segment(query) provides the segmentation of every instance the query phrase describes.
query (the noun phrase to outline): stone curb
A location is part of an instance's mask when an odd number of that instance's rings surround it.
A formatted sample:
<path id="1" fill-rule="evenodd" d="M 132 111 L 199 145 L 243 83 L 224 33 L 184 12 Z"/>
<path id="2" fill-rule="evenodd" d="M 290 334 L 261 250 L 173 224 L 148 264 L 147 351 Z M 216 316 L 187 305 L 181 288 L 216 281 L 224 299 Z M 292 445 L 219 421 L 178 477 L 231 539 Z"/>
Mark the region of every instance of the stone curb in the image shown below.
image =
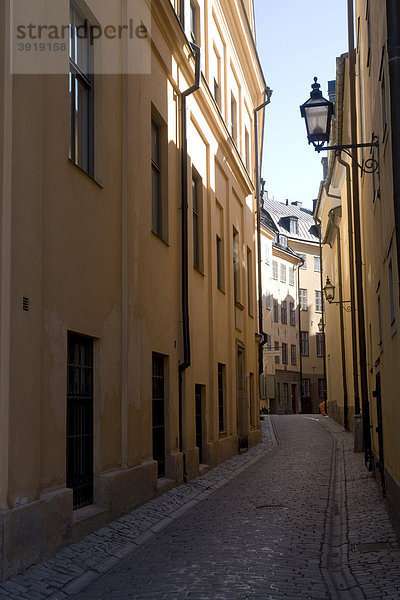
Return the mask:
<path id="1" fill-rule="evenodd" d="M 259 445 L 250 449 L 246 454 L 236 455 L 188 483 L 174 488 L 162 496 L 152 500 L 120 518 L 106 525 L 104 529 L 142 508 L 161 498 L 168 504 L 168 495 L 186 485 L 190 487 L 210 478 L 208 486 L 203 489 L 195 490 L 193 497 L 185 501 L 184 497 L 176 499 L 182 504 L 168 514 L 160 514 L 160 519 L 150 524 L 147 529 L 125 544 L 119 549 L 90 567 L 82 574 L 72 579 L 54 591 L 55 583 L 51 576 L 51 568 L 47 581 L 42 575 L 37 579 L 32 572 L 32 583 L 39 583 L 43 585 L 42 596 L 48 600 L 61 600 L 80 593 L 102 576 L 124 560 L 128 558 L 140 548 L 150 543 L 165 530 L 185 516 L 194 508 L 206 500 L 218 490 L 234 479 L 278 445 L 278 441 L 271 418 L 267 416 L 261 429 L 266 429 L 265 438 Z M 53 583 L 53 591 L 47 594 L 44 588 Z M 29 599 L 30 588 L 19 598 Z M 5 591 L 0 583 L 0 600 Z M 85 538 L 77 543 L 84 544 Z M 32 567 L 32 571 L 40 566 Z M 157 512 L 157 505 L 153 510 Z M 101 533 L 99 534 L 101 544 Z M 25 572 L 29 577 L 29 572 Z"/>

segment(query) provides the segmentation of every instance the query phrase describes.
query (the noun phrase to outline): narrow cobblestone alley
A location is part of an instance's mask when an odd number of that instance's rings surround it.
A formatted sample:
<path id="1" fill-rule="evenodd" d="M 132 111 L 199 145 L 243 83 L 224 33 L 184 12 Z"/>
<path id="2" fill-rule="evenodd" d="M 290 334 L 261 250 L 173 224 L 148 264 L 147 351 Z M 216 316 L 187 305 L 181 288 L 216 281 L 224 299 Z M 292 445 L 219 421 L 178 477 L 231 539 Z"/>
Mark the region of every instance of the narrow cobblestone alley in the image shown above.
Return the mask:
<path id="1" fill-rule="evenodd" d="M 191 483 L 171 491 L 58 554 L 55 558 L 0 586 L 0 598 L 59 599 L 67 597 L 83 600 L 112 599 L 118 600 L 137 599 L 167 600 L 189 598 L 201 600 L 258 598 L 264 600 L 285 598 L 300 599 L 398 599 L 400 595 L 400 551 L 377 485 L 363 465 L 363 456 L 352 452 L 352 436 L 329 418 L 299 415 L 273 417 L 264 422 L 264 440 L 261 446 L 231 460 Z M 147 520 L 147 529 L 138 530 L 138 524 Z"/>

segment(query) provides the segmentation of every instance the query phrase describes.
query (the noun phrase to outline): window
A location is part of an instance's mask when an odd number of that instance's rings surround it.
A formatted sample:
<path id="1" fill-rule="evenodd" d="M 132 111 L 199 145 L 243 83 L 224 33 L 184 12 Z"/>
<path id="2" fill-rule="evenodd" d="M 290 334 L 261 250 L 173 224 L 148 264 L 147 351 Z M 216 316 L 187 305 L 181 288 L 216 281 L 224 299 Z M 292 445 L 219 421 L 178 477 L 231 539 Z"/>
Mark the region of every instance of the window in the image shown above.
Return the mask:
<path id="1" fill-rule="evenodd" d="M 80 28 L 87 26 L 87 20 L 78 10 L 72 2 L 70 8 L 71 31 L 69 53 L 69 84 L 71 125 L 70 130 L 70 159 L 89 175 L 94 178 L 94 47 L 90 40 L 90 36 L 79 35 Z"/>
<path id="2" fill-rule="evenodd" d="M 309 356 L 309 335 L 307 331 L 301 331 L 301 344 L 300 342 L 301 350 L 301 356 Z"/>
<path id="3" fill-rule="evenodd" d="M 321 272 L 321 261 L 320 256 L 314 256 L 314 271 L 317 272 Z"/>
<path id="4" fill-rule="evenodd" d="M 318 379 L 318 394 L 320 399 L 324 399 L 325 395 L 325 379 Z"/>
<path id="5" fill-rule="evenodd" d="M 286 301 L 282 301 L 281 306 L 281 320 L 282 324 L 287 324 L 287 303 Z"/>
<path id="6" fill-rule="evenodd" d="M 368 51 L 367 52 L 367 67 L 371 66 L 370 65 L 371 51 L 371 34 L 370 19 L 369 0 L 367 0 L 366 9 L 367 30 Z"/>
<path id="7" fill-rule="evenodd" d="M 290 286 L 294 286 L 294 267 L 292 266 L 293 267 L 289 267 L 289 284 Z"/>
<path id="8" fill-rule="evenodd" d="M 287 365 L 288 363 L 288 344 L 286 343 L 282 343 L 282 364 Z"/>
<path id="9" fill-rule="evenodd" d="M 270 291 L 267 291 L 266 294 L 266 308 L 267 310 L 271 310 L 271 295 Z"/>
<path id="10" fill-rule="evenodd" d="M 296 365 L 297 363 L 296 349 L 296 345 L 291 345 L 291 365 Z"/>
<path id="11" fill-rule="evenodd" d="M 300 310 L 306 311 L 308 309 L 307 290 L 308 289 L 301 289 L 299 290 L 300 304 Z"/>
<path id="12" fill-rule="evenodd" d="M 223 252 L 223 243 L 221 238 L 217 234 L 216 239 L 216 243 L 217 265 L 217 285 L 220 290 L 224 292 L 224 274 L 223 267 L 224 269 Z"/>
<path id="13" fill-rule="evenodd" d="M 272 350 L 272 340 L 271 335 L 267 334 L 266 335 L 266 342 L 267 350 L 270 351 Z"/>
<path id="14" fill-rule="evenodd" d="M 323 357 L 324 355 L 324 334 L 322 333 L 317 333 L 316 336 L 316 346 L 317 356 L 319 357 Z"/>
<path id="15" fill-rule="evenodd" d="M 152 119 L 151 126 L 151 158 L 152 180 L 152 232 L 162 239 L 166 239 L 166 216 L 164 212 L 166 208 L 163 177 L 165 173 L 165 165 L 163 164 L 165 135 L 165 128 L 161 126 L 159 121 Z"/>
<path id="16" fill-rule="evenodd" d="M 202 213 L 201 190 L 201 181 L 197 174 L 193 174 L 192 179 L 192 194 L 193 216 L 193 259 L 194 267 L 198 270 L 202 270 L 203 265 L 202 256 Z"/>
<path id="17" fill-rule="evenodd" d="M 240 267 L 239 260 L 239 236 L 238 232 L 234 228 L 233 235 L 233 264 L 234 286 L 234 299 L 235 303 L 239 302 L 240 285 L 239 272 Z"/>
<path id="18" fill-rule="evenodd" d="M 298 253 L 297 253 L 299 257 L 303 260 L 303 264 L 299 267 L 302 269 L 306 270 L 307 268 L 307 258 L 306 254 Z"/>
<path id="19" fill-rule="evenodd" d="M 377 298 L 378 310 L 378 326 L 379 340 L 379 344 L 382 344 L 382 321 L 381 302 L 381 297 L 379 294 Z"/>
<path id="20" fill-rule="evenodd" d="M 278 300 L 275 300 L 274 298 L 274 307 L 273 312 L 274 322 L 278 322 L 279 321 L 278 310 Z"/>
<path id="21" fill-rule="evenodd" d="M 252 251 L 247 247 L 247 265 L 248 287 L 248 312 L 250 316 L 253 316 L 253 308 L 254 310 L 253 303 L 253 270 Z"/>
<path id="22" fill-rule="evenodd" d="M 249 388 L 250 395 L 249 393 L 250 413 L 250 427 L 254 428 L 256 424 L 255 419 L 255 400 L 254 379 L 254 373 L 249 372 Z"/>
<path id="23" fill-rule="evenodd" d="M 382 122 L 382 138 L 386 137 L 385 136 L 387 125 L 387 115 L 386 92 L 386 84 L 385 71 L 382 67 L 381 84 L 381 100 Z M 383 62 L 384 58 L 382 55 L 382 60 Z"/>
<path id="24" fill-rule="evenodd" d="M 283 395 L 282 402 L 286 404 L 288 403 L 288 383 L 283 383 Z"/>
<path id="25" fill-rule="evenodd" d="M 250 141 L 249 134 L 247 128 L 245 128 L 245 143 L 244 147 L 245 157 L 245 165 L 248 172 L 249 172 L 250 168 Z"/>
<path id="26" fill-rule="evenodd" d="M 261 249 L 262 259 L 266 264 L 270 264 L 270 260 L 271 248 L 269 243 L 268 240 L 263 237 L 261 241 Z"/>
<path id="27" fill-rule="evenodd" d="M 153 458 L 158 464 L 158 478 L 164 477 L 165 473 L 165 391 L 164 356 L 157 354 L 152 354 L 152 426 L 153 448 Z"/>
<path id="28" fill-rule="evenodd" d="M 213 92 L 214 98 L 219 108 L 221 109 L 221 83 L 220 85 L 221 79 L 221 59 L 219 54 L 214 44 L 213 50 L 214 52 L 213 58 L 214 62 L 214 71 L 213 88 Z"/>
<path id="29" fill-rule="evenodd" d="M 322 291 L 320 290 L 316 290 L 315 293 L 315 311 L 321 313 L 322 313 L 323 307 Z"/>
<path id="30" fill-rule="evenodd" d="M 295 326 L 296 322 L 296 319 L 295 306 L 294 302 L 290 302 L 290 324 L 291 326 Z"/>
<path id="31" fill-rule="evenodd" d="M 274 344 L 274 349 L 277 353 L 275 357 L 275 363 L 278 364 L 280 363 L 279 348 L 279 341 L 275 341 Z"/>
<path id="32" fill-rule="evenodd" d="M 284 283 L 286 282 L 286 265 L 282 264 L 280 266 L 280 281 Z"/>
<path id="33" fill-rule="evenodd" d="M 235 143 L 236 145 L 237 143 L 237 102 L 235 97 L 232 93 L 231 96 L 231 135 Z"/>
<path id="34" fill-rule="evenodd" d="M 194 0 L 190 0 L 190 33 L 191 41 L 195 44 L 199 45 L 198 42 L 198 8 Z"/>
<path id="35" fill-rule="evenodd" d="M 226 367 L 223 363 L 218 363 L 218 403 L 219 425 L 219 432 L 222 433 L 225 431 L 225 387 Z"/>
<path id="36" fill-rule="evenodd" d="M 290 218 L 289 229 L 290 229 L 290 233 L 294 234 L 298 234 L 298 219 L 296 218 Z"/>
<path id="37" fill-rule="evenodd" d="M 392 259 L 390 259 L 388 270 L 389 293 L 390 311 L 390 316 L 392 326 L 395 320 L 395 308 L 394 291 L 393 270 L 393 266 Z"/>
<path id="38" fill-rule="evenodd" d="M 77 509 L 93 503 L 93 354 L 93 340 L 87 337 L 69 333 L 68 337 L 67 366 L 67 407 L 66 458 L 66 486 L 73 489 L 73 508 Z"/>
<path id="39" fill-rule="evenodd" d="M 276 261 L 272 261 L 272 267 L 273 273 L 272 275 L 273 279 L 278 279 L 278 263 Z"/>
<path id="40" fill-rule="evenodd" d="M 205 386 L 196 384 L 195 387 L 195 415 L 196 437 L 196 445 L 198 449 L 199 453 L 199 463 L 202 464 L 203 462 L 203 418 L 205 394 Z"/>
<path id="41" fill-rule="evenodd" d="M 302 397 L 305 398 L 310 398 L 311 396 L 311 390 L 310 379 L 302 379 Z"/>
<path id="42" fill-rule="evenodd" d="M 287 236 L 281 234 L 280 233 L 278 237 L 279 243 L 280 245 L 286 248 L 288 245 L 288 240 Z"/>

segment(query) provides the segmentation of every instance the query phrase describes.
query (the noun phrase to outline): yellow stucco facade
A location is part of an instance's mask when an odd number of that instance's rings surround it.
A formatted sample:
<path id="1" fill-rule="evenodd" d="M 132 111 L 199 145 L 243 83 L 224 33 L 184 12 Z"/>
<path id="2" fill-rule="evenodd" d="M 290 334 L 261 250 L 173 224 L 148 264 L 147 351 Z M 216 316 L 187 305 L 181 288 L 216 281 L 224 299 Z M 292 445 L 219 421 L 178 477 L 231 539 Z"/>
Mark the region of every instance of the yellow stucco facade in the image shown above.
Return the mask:
<path id="1" fill-rule="evenodd" d="M 397 95 L 399 86 L 395 43 L 398 21 L 395 17 L 396 3 L 382 4 L 357 0 L 355 4 L 355 21 L 357 28 L 354 72 L 346 54 L 337 59 L 335 122 L 332 143 L 368 143 L 374 138 L 378 146 L 356 150 L 359 165 L 378 167 L 374 172 L 367 173 L 353 167 L 351 159 L 342 153 L 342 158 L 330 156 L 328 175 L 321 188 L 315 216 L 321 220 L 324 240 L 324 278 L 328 277 L 335 286 L 335 304 L 326 303 L 326 330 L 329 413 L 346 426 L 353 428 L 353 413 L 362 413 L 364 425 L 364 444 L 367 466 L 372 469 L 385 492 L 396 525 L 400 530 L 400 438 L 398 434 L 400 424 L 399 391 L 400 384 L 398 323 L 399 319 L 399 263 L 398 259 L 399 223 L 398 143 L 400 130 Z M 351 88 L 354 84 L 356 108 L 353 122 L 356 126 L 356 139 L 351 137 Z M 361 254 L 357 255 L 358 242 Z"/>
<path id="2" fill-rule="evenodd" d="M 10 73 L 10 1 L 0 5 L 0 152 L 1 210 L 0 501 L 1 575 L 6 578 L 110 519 L 260 441 L 258 398 L 254 149 L 254 108 L 265 101 L 267 90 L 254 44 L 253 2 L 202 0 L 179 5 L 167 0 L 151 3 L 151 31 L 144 36 L 151 59 L 150 73 L 81 76 L 75 63 L 69 75 L 19 75 Z M 90 141 L 80 139 L 84 118 L 72 99 L 75 133 L 71 139 L 71 84 L 80 100 L 82 82 L 91 89 L 93 125 L 86 130 L 94 143 L 86 164 L 81 157 Z M 185 182 L 183 178 L 182 93 L 195 84 L 195 46 L 200 46 L 200 87 L 186 98 L 187 153 Z M 87 491 L 77 492 L 74 439 L 87 424 L 87 439 L 79 451 L 85 453 Z M 78 15 L 102 21 L 96 0 L 72 3 Z M 94 59 L 107 63 L 107 38 L 94 43 Z M 187 187 L 187 239 L 182 239 L 182 188 Z M 76 422 L 84 405 L 89 407 L 80 425 Z M 183 314 L 183 287 L 187 296 L 187 312 Z"/>

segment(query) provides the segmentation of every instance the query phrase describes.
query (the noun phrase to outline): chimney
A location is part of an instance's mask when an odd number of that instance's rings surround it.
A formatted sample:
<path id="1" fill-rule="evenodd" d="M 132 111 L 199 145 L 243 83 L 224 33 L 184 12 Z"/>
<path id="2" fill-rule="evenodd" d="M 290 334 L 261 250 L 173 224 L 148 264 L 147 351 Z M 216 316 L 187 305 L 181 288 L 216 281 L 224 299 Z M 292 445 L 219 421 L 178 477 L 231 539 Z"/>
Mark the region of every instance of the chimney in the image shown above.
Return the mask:
<path id="1" fill-rule="evenodd" d="M 327 157 L 323 157 L 321 160 L 321 162 L 323 170 L 323 180 L 325 181 L 327 177 L 328 173 L 328 159 Z"/>
<path id="2" fill-rule="evenodd" d="M 328 97 L 330 101 L 334 103 L 336 100 L 336 81 L 334 80 L 330 80 L 332 81 L 328 81 Z"/>
<path id="3" fill-rule="evenodd" d="M 286 200 L 286 206 L 290 205 L 289 204 L 289 200 L 287 198 Z"/>

